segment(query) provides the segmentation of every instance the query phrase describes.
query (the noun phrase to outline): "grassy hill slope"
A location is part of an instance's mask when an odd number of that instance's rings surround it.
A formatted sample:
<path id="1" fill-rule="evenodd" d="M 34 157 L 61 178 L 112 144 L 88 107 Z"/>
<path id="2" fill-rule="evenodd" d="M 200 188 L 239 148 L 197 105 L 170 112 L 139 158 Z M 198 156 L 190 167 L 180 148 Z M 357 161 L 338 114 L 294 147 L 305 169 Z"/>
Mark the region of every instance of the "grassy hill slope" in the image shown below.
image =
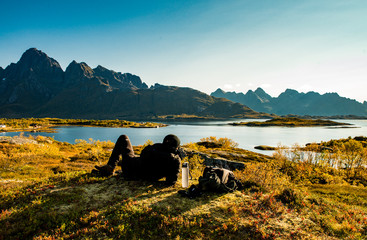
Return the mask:
<path id="1" fill-rule="evenodd" d="M 74 145 L 43 137 L 31 138 L 18 137 L 23 141 L 2 137 L 0 141 L 0 180 L 1 184 L 0 205 L 0 239 L 245 239 L 338 239 L 343 238 L 365 239 L 367 235 L 367 195 L 362 181 L 350 182 L 351 177 L 342 172 L 315 165 L 286 160 L 281 156 L 269 157 L 237 148 L 233 142 L 227 139 L 206 138 L 200 143 L 190 143 L 183 147 L 215 157 L 220 157 L 244 162 L 246 166 L 244 170 L 234 172 L 244 185 L 244 190 L 226 194 L 207 193 L 196 199 L 190 199 L 179 196 L 177 192 L 181 187 L 180 181 L 174 187 L 164 187 L 159 183 L 153 183 L 138 181 L 126 181 L 119 174 L 106 178 L 95 177 L 89 173 L 95 164 L 104 164 L 107 160 L 114 143 L 94 141 L 77 141 Z M 203 168 L 202 159 L 196 155 L 189 155 L 188 159 L 193 177 L 190 183 L 196 183 Z M 144 146 L 135 146 L 134 149 L 138 154 Z M 365 168 L 357 176 L 366 176 Z"/>

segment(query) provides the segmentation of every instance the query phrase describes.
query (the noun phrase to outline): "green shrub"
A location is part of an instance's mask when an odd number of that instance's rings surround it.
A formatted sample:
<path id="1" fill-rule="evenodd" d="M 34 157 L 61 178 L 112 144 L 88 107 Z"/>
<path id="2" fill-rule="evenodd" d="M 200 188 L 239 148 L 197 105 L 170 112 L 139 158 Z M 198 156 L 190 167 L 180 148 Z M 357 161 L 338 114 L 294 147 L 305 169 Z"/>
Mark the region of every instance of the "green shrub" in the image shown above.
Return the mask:
<path id="1" fill-rule="evenodd" d="M 248 187 L 256 191 L 258 190 L 263 191 L 282 191 L 286 187 L 290 185 L 289 177 L 280 172 L 277 166 L 273 163 L 247 163 L 244 169 L 240 170 L 234 171 L 235 176 L 240 180 L 244 187 Z"/>

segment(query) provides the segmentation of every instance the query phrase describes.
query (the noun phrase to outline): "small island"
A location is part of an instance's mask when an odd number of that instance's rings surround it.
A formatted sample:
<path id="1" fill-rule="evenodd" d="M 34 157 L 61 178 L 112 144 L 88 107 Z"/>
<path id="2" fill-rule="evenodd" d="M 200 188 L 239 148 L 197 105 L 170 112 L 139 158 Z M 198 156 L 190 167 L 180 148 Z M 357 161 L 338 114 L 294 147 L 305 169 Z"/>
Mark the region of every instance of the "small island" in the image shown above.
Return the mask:
<path id="1" fill-rule="evenodd" d="M 18 131 L 27 132 L 57 132 L 53 127 L 60 126 L 76 126 L 99 127 L 103 127 L 126 128 L 154 128 L 165 127 L 168 125 L 161 123 L 145 122 L 141 122 L 141 123 L 123 120 L 97 120 L 75 119 L 70 119 L 48 118 L 28 118 L 14 119 L 0 118 L 0 132 L 20 132 Z"/>
<path id="2" fill-rule="evenodd" d="M 288 117 L 284 118 L 282 117 L 278 117 L 280 118 L 275 118 L 262 122 L 258 121 L 246 122 L 230 123 L 230 125 L 237 126 L 246 126 L 257 127 L 274 126 L 295 127 L 299 127 L 318 126 L 341 126 L 352 125 L 347 123 L 342 123 L 329 120 L 313 119 L 303 119 L 295 117 Z"/>

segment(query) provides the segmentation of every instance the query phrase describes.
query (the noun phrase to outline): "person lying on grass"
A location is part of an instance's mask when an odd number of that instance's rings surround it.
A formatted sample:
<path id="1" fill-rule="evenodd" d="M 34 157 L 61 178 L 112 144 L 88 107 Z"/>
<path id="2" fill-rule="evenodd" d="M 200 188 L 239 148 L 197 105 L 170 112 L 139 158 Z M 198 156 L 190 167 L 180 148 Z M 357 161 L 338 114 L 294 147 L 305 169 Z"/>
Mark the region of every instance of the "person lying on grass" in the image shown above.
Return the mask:
<path id="1" fill-rule="evenodd" d="M 109 176 L 113 174 L 114 170 L 117 165 L 121 166 L 122 172 L 124 178 L 134 180 L 139 179 L 151 181 L 157 181 L 165 177 L 166 179 L 165 183 L 168 185 L 173 185 L 176 183 L 180 169 L 181 158 L 183 158 L 183 152 L 179 149 L 180 141 L 178 137 L 172 134 L 168 134 L 164 139 L 162 143 L 158 143 L 151 145 L 149 145 L 142 150 L 140 156 L 135 155 L 130 141 L 127 135 L 121 135 L 117 141 L 107 164 L 102 166 L 94 166 L 98 170 L 91 171 L 103 176 Z M 122 157 L 120 161 L 120 156 Z"/>

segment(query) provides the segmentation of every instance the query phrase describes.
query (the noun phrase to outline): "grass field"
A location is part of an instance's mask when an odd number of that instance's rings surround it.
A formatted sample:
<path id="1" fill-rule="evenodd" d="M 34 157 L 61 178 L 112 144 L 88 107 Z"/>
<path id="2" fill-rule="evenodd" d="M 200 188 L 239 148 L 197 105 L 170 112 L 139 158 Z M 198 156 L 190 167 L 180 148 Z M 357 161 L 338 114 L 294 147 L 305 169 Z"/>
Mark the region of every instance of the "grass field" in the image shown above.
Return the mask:
<path id="1" fill-rule="evenodd" d="M 183 198 L 176 192 L 182 188 L 180 181 L 171 187 L 165 187 L 159 183 L 154 183 L 139 181 L 127 181 L 119 174 L 105 178 L 93 176 L 90 172 L 94 165 L 106 163 L 113 147 L 113 142 L 86 141 L 80 140 L 73 144 L 58 142 L 49 137 L 25 138 L 21 136 L 16 139 L 4 138 L 0 140 L 0 239 L 248 239 L 367 239 L 367 189 L 365 184 L 366 168 L 361 168 L 348 170 L 331 168 L 323 164 L 308 162 L 301 162 L 295 158 L 284 159 L 284 154 L 280 151 L 272 158 L 237 148 L 234 142 L 228 139 L 205 138 L 201 142 L 188 144 L 183 147 L 214 156 L 244 162 L 247 168 L 234 172 L 244 185 L 243 190 L 225 194 L 207 193 L 196 199 Z M 189 161 L 193 177 L 190 183 L 195 185 L 203 169 L 202 159 L 196 155 L 191 155 L 184 161 Z M 134 149 L 138 154 L 144 146 L 135 146 Z M 362 146 L 362 153 L 366 148 Z"/>

